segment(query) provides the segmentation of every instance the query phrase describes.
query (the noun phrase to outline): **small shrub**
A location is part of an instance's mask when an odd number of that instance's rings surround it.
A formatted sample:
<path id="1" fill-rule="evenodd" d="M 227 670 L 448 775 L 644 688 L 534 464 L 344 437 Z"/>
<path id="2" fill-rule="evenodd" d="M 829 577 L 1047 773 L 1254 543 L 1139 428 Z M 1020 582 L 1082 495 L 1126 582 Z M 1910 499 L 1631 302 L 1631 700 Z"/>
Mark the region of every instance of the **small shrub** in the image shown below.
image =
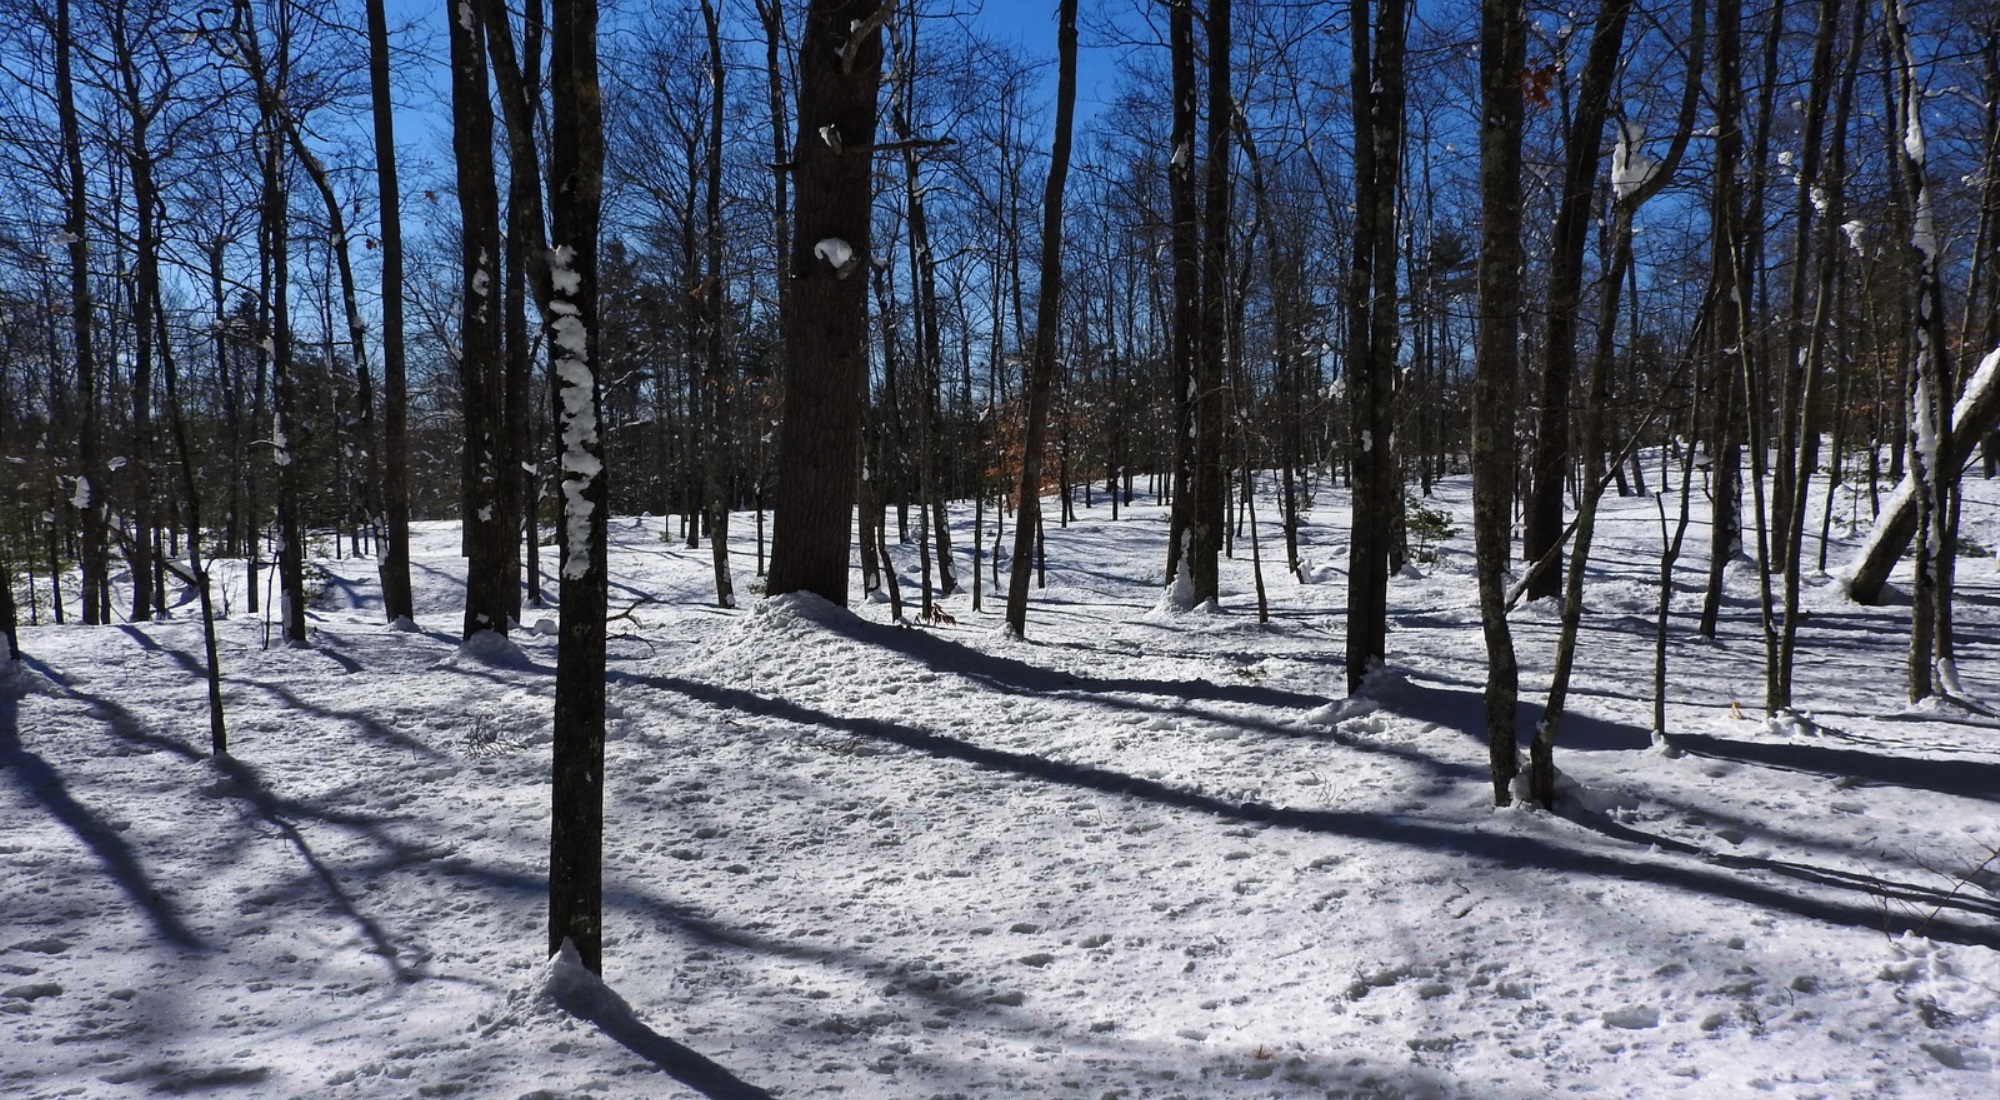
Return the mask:
<path id="1" fill-rule="evenodd" d="M 1443 509 L 1429 506 L 1414 497 L 1406 497 L 1405 525 L 1409 536 L 1415 543 L 1410 554 L 1414 560 L 1429 563 L 1437 561 L 1436 545 L 1452 538 L 1458 533 L 1458 528 L 1452 524 L 1450 514 Z"/>

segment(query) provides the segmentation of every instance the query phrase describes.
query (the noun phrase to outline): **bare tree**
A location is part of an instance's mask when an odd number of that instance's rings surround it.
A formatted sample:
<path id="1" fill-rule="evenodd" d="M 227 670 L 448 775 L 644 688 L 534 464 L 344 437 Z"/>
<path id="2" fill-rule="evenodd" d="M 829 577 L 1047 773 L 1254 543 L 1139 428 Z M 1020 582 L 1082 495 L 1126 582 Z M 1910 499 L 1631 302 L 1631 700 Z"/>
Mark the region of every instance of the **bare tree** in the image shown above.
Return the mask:
<path id="1" fill-rule="evenodd" d="M 367 0 L 371 100 L 382 257 L 381 292 L 384 398 L 383 478 L 381 486 L 381 517 L 384 539 L 378 552 L 385 616 L 391 622 L 413 620 L 415 614 L 409 564 L 410 487 L 409 483 L 407 361 L 404 326 L 404 255 L 401 225 L 401 196 L 395 149 L 394 108 L 389 85 L 390 52 L 384 0 Z"/>
<path id="2" fill-rule="evenodd" d="M 454 151 L 460 223 L 460 307 L 457 356 L 466 431 L 461 504 L 467 580 L 462 636 L 468 639 L 481 631 L 507 632 L 510 603 L 507 564 L 514 530 L 503 514 L 505 485 L 514 480 L 512 464 L 504 464 L 505 385 L 501 357 L 499 202 L 493 167 L 494 120 L 489 89 L 486 33 L 468 5 L 448 2 Z"/>
<path id="3" fill-rule="evenodd" d="M 786 411 L 779 439 L 779 483 L 768 591 L 772 596 L 805 590 L 845 606 L 867 349 L 867 278 L 855 277 L 870 258 L 873 147 L 883 51 L 880 28 L 890 9 L 882 0 L 810 0 L 799 55 L 798 137 L 794 144 L 793 180 L 796 187 L 791 290 L 784 319 Z"/>
<path id="4" fill-rule="evenodd" d="M 1040 488 L 1046 431 L 1055 369 L 1057 336 L 1061 314 L 1063 211 L 1070 157 L 1076 88 L 1077 0 L 1061 0 L 1058 17 L 1058 83 L 1055 126 L 1049 169 L 1044 186 L 1041 279 L 1037 309 L 1033 362 L 1027 388 L 1027 422 L 1023 439 L 1021 469 L 1016 498 L 1017 520 L 1006 611 L 1007 629 L 1016 636 L 1025 636 L 1028 581 L 1033 557 L 1035 533 L 1040 529 Z"/>
<path id="5" fill-rule="evenodd" d="M 1480 43 L 1482 103 L 1480 134 L 1482 236 L 1478 271 L 1480 324 L 1477 342 L 1472 449 L 1474 524 L 1481 619 L 1487 650 L 1487 677 L 1484 694 L 1491 772 L 1496 806 L 1511 804 L 1511 783 L 1518 771 L 1515 725 L 1518 696 L 1518 666 L 1504 605 L 1505 573 L 1511 557 L 1511 500 L 1515 413 L 1522 300 L 1520 282 L 1523 265 L 1521 155 L 1524 102 L 1521 76 L 1525 51 L 1525 6 L 1523 0 L 1483 0 Z"/>
<path id="6" fill-rule="evenodd" d="M 552 342 L 562 445 L 561 490 L 565 535 L 559 585 L 560 615 L 554 730 L 550 873 L 549 951 L 553 954 L 568 940 L 591 972 L 602 971 L 602 870 L 608 486 L 600 424 L 602 398 L 595 353 L 602 343 L 598 330 L 598 238 L 602 199 L 604 144 L 597 52 L 598 11 L 595 0 L 553 0 L 551 11 L 551 152 L 550 159 Z"/>
<path id="7" fill-rule="evenodd" d="M 1380 0 L 1371 24 L 1369 0 L 1351 0 L 1351 81 L 1355 138 L 1353 257 L 1347 290 L 1348 344 L 1347 392 L 1351 403 L 1352 533 L 1349 549 L 1346 676 L 1349 693 L 1357 691 L 1368 672 L 1386 658 L 1387 596 L 1393 530 L 1402 508 L 1401 472 L 1394 450 L 1395 404 L 1399 346 L 1396 210 L 1403 142 L 1405 41 L 1408 13 L 1404 0 Z M 1502 197 L 1489 191 L 1488 231 L 1493 233 L 1495 217 L 1519 219 L 1518 184 L 1507 211 L 1493 211 L 1489 205 Z M 1511 428 L 1503 450 L 1495 450 L 1488 458 L 1511 466 Z M 1493 326 L 1494 310 L 1483 309 L 1482 334 Z M 1519 262 L 1508 269 L 1506 280 L 1519 280 Z M 1518 84 L 1518 62 L 1508 76 Z M 1489 105 L 1485 118 L 1490 128 L 1494 107 Z M 1495 4 L 1489 0 L 1485 6 L 1490 20 Z M 1482 156 L 1488 146 L 1482 129 Z"/>

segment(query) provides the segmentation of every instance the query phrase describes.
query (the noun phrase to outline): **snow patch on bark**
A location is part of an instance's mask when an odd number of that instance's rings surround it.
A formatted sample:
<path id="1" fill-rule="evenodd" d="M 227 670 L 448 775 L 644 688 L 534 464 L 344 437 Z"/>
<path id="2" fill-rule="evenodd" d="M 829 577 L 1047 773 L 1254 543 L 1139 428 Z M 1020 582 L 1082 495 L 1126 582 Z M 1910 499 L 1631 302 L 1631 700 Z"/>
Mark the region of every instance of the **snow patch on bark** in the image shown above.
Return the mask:
<path id="1" fill-rule="evenodd" d="M 560 385 L 562 454 L 560 465 L 563 475 L 561 483 L 567 538 L 561 572 L 564 579 L 579 580 L 587 574 L 592 556 L 591 519 L 597 505 L 586 497 L 603 470 L 601 461 L 589 448 L 597 442 L 595 378 L 588 362 L 589 334 L 578 307 L 569 300 L 552 301 L 551 341 L 557 353 L 555 369 Z M 581 289 L 581 275 L 570 266 L 576 254 L 570 246 L 559 246 L 550 252 L 551 284 L 563 293 L 573 295 Z"/>

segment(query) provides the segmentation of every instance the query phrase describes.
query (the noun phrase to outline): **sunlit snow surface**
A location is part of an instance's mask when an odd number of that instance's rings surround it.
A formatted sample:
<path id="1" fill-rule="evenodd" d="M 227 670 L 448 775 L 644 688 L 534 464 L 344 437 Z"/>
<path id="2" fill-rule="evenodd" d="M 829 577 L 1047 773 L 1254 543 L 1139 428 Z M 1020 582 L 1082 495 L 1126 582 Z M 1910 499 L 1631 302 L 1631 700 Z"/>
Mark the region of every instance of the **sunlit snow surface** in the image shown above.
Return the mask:
<path id="1" fill-rule="evenodd" d="M 1650 646 L 1659 521 L 1651 499 L 1608 499 L 1560 762 L 1571 798 L 1560 814 L 1490 808 L 1464 481 L 1440 490 L 1461 526 L 1440 559 L 1392 582 L 1391 663 L 1353 700 L 1341 688 L 1346 496 L 1322 485 L 1302 535 L 1307 585 L 1286 576 L 1275 500 L 1259 501 L 1272 624 L 1255 623 L 1247 530 L 1224 568 L 1221 612 L 1158 616 L 1166 519 L 1146 501 L 1113 524 L 1104 498 L 1048 533 L 1049 587 L 1034 594 L 1025 644 L 959 594 L 943 602 L 957 625 L 899 628 L 879 602 L 847 612 L 805 597 L 713 609 L 709 552 L 662 540 L 660 520 L 612 520 L 612 636 L 604 984 L 547 951 L 543 902 L 554 645 L 533 609 L 510 639 L 458 644 L 462 574 L 455 526 L 418 526 L 416 631 L 381 625 L 373 561 L 322 561 L 334 579 L 312 617 L 313 649 L 265 649 L 232 573 L 222 645 L 236 763 L 209 762 L 195 621 L 25 630 L 29 660 L 0 687 L 0 1095 L 20 1096 L 416 1097 L 1463 1097 L 1966 1097 L 2000 1096 L 2000 860 L 1974 871 L 2000 844 L 2000 724 L 1954 705 L 1902 704 L 1906 608 L 1855 608 L 1823 577 L 1810 583 L 1795 716 L 1764 722 L 1753 573 L 1736 566 L 1717 646 L 1692 640 L 1705 528 L 1691 530 L 1674 608 L 1669 726 L 1678 757 L 1650 746 Z M 2000 700 L 2000 582 L 1986 558 L 1961 565 L 1959 673 L 1967 692 Z M 1542 692 L 1557 613 L 1535 604 L 1515 613 L 1528 699 Z M 2000 546 L 2000 491 L 1973 481 L 1965 534 Z M 1851 553 L 1866 506 L 1837 498 L 1835 566 Z M 917 584 L 915 547 L 899 550 L 907 598 Z M 954 546 L 970 545 L 970 507 L 955 512 Z"/>

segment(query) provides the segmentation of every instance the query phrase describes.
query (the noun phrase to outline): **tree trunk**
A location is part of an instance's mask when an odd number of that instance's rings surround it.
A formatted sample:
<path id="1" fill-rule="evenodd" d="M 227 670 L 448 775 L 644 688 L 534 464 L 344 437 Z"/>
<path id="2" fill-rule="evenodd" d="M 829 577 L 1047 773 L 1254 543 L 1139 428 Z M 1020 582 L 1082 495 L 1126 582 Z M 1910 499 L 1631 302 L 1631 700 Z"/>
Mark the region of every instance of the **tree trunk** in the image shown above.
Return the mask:
<path id="1" fill-rule="evenodd" d="M 705 264 L 702 309 L 705 343 L 704 388 L 707 394 L 709 434 L 706 443 L 705 500 L 717 605 L 728 609 L 736 605 L 729 563 L 728 532 L 732 444 L 729 394 L 734 390 L 725 371 L 727 285 L 723 268 L 722 173 L 725 71 L 720 49 L 719 20 L 712 0 L 702 0 L 701 9 L 707 37 L 710 91 L 710 110 L 706 155 Z"/>
<path id="2" fill-rule="evenodd" d="M 461 636 L 468 639 L 482 631 L 507 632 L 510 600 L 508 565 L 515 529 L 505 518 L 506 484 L 519 479 L 516 471 L 502 465 L 505 448 L 506 381 L 501 349 L 499 204 L 494 173 L 494 122 L 489 91 L 486 32 L 465 5 L 448 0 L 453 116 L 453 145 L 461 222 L 459 347 L 457 355 L 463 402 L 466 457 L 460 505 L 468 574 Z"/>
<path id="3" fill-rule="evenodd" d="M 99 598 L 109 583 L 104 517 L 107 486 L 99 468 L 98 411 L 99 402 L 94 345 L 94 304 L 89 272 L 89 203 L 72 69 L 73 41 L 70 0 L 57 0 L 56 87 L 67 190 L 65 236 L 67 240 L 74 367 L 80 408 L 75 486 L 66 503 L 76 509 L 80 534 L 79 572 L 82 619 L 87 626 L 109 623 L 109 610 Z"/>
<path id="4" fill-rule="evenodd" d="M 1572 454 L 1569 438 L 1572 382 L 1577 363 L 1577 321 L 1582 305 L 1583 269 L 1611 86 L 1622 47 L 1624 26 L 1633 0 L 1601 0 L 1583 71 L 1573 121 L 1566 138 L 1562 190 L 1551 247 L 1544 362 L 1531 470 L 1532 487 L 1524 509 L 1522 557 L 1536 563 L 1556 546 L 1563 529 L 1564 488 Z M 1550 567 L 1540 571 L 1530 582 L 1525 596 L 1531 600 L 1555 596 L 1562 588 L 1563 571 L 1559 554 Z M 1577 454 L 1586 465 L 1597 463 L 1598 455 L 1584 448 Z"/>
<path id="5" fill-rule="evenodd" d="M 1480 71 L 1482 91 L 1480 158 L 1482 237 L 1478 266 L 1479 325 L 1476 352 L 1472 433 L 1474 524 L 1480 609 L 1488 660 L 1484 704 L 1495 805 L 1508 806 L 1518 765 L 1515 730 L 1519 672 L 1504 605 L 1507 567 L 1510 561 L 1515 409 L 1522 302 L 1520 283 L 1523 269 L 1521 156 L 1524 101 L 1520 76 L 1525 52 L 1524 0 L 1482 0 Z"/>
<path id="6" fill-rule="evenodd" d="M 882 56 L 880 24 L 887 14 L 880 0 L 810 0 L 799 59 L 798 137 L 794 144 L 795 209 L 791 291 L 781 325 L 785 346 L 786 412 L 780 432 L 775 528 L 767 590 L 773 596 L 806 590 L 845 607 L 868 346 L 865 266 L 870 262 L 871 167 Z"/>
<path id="7" fill-rule="evenodd" d="M 1231 31 L 1231 0 L 1209 0 L 1204 21 L 1207 32 L 1208 94 L 1201 259 L 1200 331 L 1195 343 L 1194 449 L 1190 481 L 1189 544 L 1193 559 L 1189 566 L 1195 605 L 1214 604 L 1219 594 L 1219 559 L 1225 539 L 1225 504 L 1228 476 L 1224 437 L 1230 399 L 1223 375 L 1227 352 L 1231 137 L 1233 113 L 1230 85 Z"/>
<path id="8" fill-rule="evenodd" d="M 1352 517 L 1347 587 L 1348 607 L 1345 666 L 1349 694 L 1358 691 L 1367 673 L 1386 659 L 1387 597 L 1390 560 L 1401 508 L 1401 473 L 1394 451 L 1395 403 L 1399 341 L 1395 213 L 1401 173 L 1405 33 L 1408 21 L 1405 0 L 1381 0 L 1371 34 L 1368 0 L 1352 0 L 1352 87 L 1371 90 L 1354 96 L 1356 197 L 1352 266 L 1347 299 L 1351 417 Z M 1511 468 L 1511 411 L 1505 457 L 1499 460 Z M 1519 197 L 1502 217 L 1519 219 Z M 1519 279 L 1521 266 L 1516 262 L 1507 278 Z"/>
<path id="9" fill-rule="evenodd" d="M 1187 564 L 1182 560 L 1190 545 L 1188 533 L 1193 520 L 1192 465 L 1195 460 L 1196 364 L 1200 266 L 1198 218 L 1194 186 L 1195 145 L 1197 124 L 1193 0 L 1172 0 L 1169 11 L 1169 33 L 1171 48 L 1172 109 L 1171 150 L 1168 171 L 1169 213 L 1169 249 L 1172 270 L 1169 351 L 1175 415 L 1171 477 L 1171 506 L 1165 577 L 1171 590 Z"/>
<path id="10" fill-rule="evenodd" d="M 1006 629 L 1016 637 L 1025 637 L 1029 571 L 1036 556 L 1036 538 L 1040 530 L 1040 478 L 1056 356 L 1063 280 L 1062 248 L 1064 198 L 1070 158 L 1076 89 L 1078 0 L 1061 0 L 1058 16 L 1058 75 L 1055 130 L 1044 191 L 1041 273 L 1031 371 L 1027 388 L 1027 423 L 1023 438 L 1021 472 L 1016 497 L 1016 534 L 1006 606 Z"/>
<path id="11" fill-rule="evenodd" d="M 384 0 L 367 0 L 371 102 L 376 160 L 376 181 L 381 211 L 382 292 L 381 299 L 384 390 L 383 411 L 384 430 L 381 493 L 381 523 L 386 541 L 378 552 L 385 616 L 390 623 L 415 620 L 409 564 L 408 390 L 404 324 L 404 260 L 401 229 L 400 194 L 395 145 L 394 108 L 389 82 L 390 54 Z"/>
<path id="12" fill-rule="evenodd" d="M 1948 388 L 1953 377 L 1940 269 L 1941 248 L 1927 163 L 1918 66 L 1902 0 L 1890 0 L 1887 24 L 1896 91 L 1897 131 L 1903 134 L 1896 174 L 1901 194 L 1913 215 L 1907 261 L 1914 280 L 1914 311 L 1910 326 L 1914 351 L 1910 369 L 1910 439 L 1908 464 L 1917 505 L 1912 594 L 1912 631 L 1908 669 L 1908 697 L 1913 702 L 1955 687 L 1956 675 L 1950 664 L 1949 615 L 1951 568 L 1956 552 L 1949 521 L 1956 497 L 1960 457 Z"/>
<path id="13" fill-rule="evenodd" d="M 1798 209 L 1801 226 L 1796 238 L 1797 268 L 1792 290 L 1794 324 L 1791 343 L 1800 369 L 1790 374 L 1783 422 L 1788 426 L 1785 442 L 1798 441 L 1779 468 L 1789 471 L 1788 488 L 1778 501 L 1782 530 L 1783 605 L 1778 657 L 1767 692 L 1767 708 L 1790 707 L 1803 586 L 1803 537 L 1811 483 L 1818 466 L 1820 425 L 1819 392 L 1846 253 L 1841 226 L 1844 218 L 1847 130 L 1863 44 L 1866 4 L 1855 2 L 1855 20 L 1839 82 L 1826 172 L 1819 172 L 1820 128 L 1832 75 L 1832 53 L 1841 0 L 1823 0 L 1816 43 L 1807 122 L 1807 149 L 1800 180 Z M 1817 269 L 1813 312 L 1808 322 L 1804 307 L 1806 254 L 1816 251 Z M 1829 505 L 1839 479 L 1838 430 L 1826 492 Z M 1825 202 L 1824 216 L 1817 225 L 1816 246 L 1805 232 L 1818 203 Z M 1822 557 L 1827 539 L 1823 528 L 1820 541 Z"/>
<path id="14" fill-rule="evenodd" d="M 562 513 L 566 533 L 559 581 L 560 621 L 553 726 L 553 769 L 549 883 L 549 949 L 552 955 L 568 940 L 591 972 L 602 973 L 602 870 L 608 481 L 600 423 L 603 398 L 594 365 L 600 361 L 598 331 L 598 241 L 604 157 L 601 97 L 597 60 L 597 8 L 595 0 L 553 0 L 551 27 L 552 144 L 548 167 L 551 214 L 551 343 L 562 451 L 560 466 Z"/>
<path id="15" fill-rule="evenodd" d="M 261 214 L 265 256 L 268 264 L 269 358 L 275 427 L 272 443 L 273 461 L 278 468 L 279 583 L 282 590 L 282 635 L 287 645 L 302 646 L 308 643 L 303 579 L 304 541 L 300 487 L 301 470 L 295 453 L 296 407 L 289 291 L 289 199 L 284 158 L 288 122 L 280 90 L 288 86 L 289 9 L 279 9 L 280 22 L 273 35 L 278 46 L 271 73 L 267 73 L 255 27 L 246 23 L 239 38 L 246 51 L 246 67 L 255 81 L 259 98 L 262 182 Z"/>
<path id="16" fill-rule="evenodd" d="M 1738 167 L 1742 155 L 1740 47 L 1741 33 L 1741 0 L 1718 0 L 1717 9 L 1716 101 L 1717 129 L 1713 192 L 1711 198 L 1711 277 L 1717 287 L 1712 415 L 1709 439 L 1711 451 L 1710 493 L 1712 514 L 1708 584 L 1699 625 L 1702 638 L 1716 638 L 1728 566 L 1741 551 L 1741 442 L 1742 408 L 1749 350 L 1743 340 L 1750 288 L 1743 284 L 1740 228 L 1742 220 Z"/>

